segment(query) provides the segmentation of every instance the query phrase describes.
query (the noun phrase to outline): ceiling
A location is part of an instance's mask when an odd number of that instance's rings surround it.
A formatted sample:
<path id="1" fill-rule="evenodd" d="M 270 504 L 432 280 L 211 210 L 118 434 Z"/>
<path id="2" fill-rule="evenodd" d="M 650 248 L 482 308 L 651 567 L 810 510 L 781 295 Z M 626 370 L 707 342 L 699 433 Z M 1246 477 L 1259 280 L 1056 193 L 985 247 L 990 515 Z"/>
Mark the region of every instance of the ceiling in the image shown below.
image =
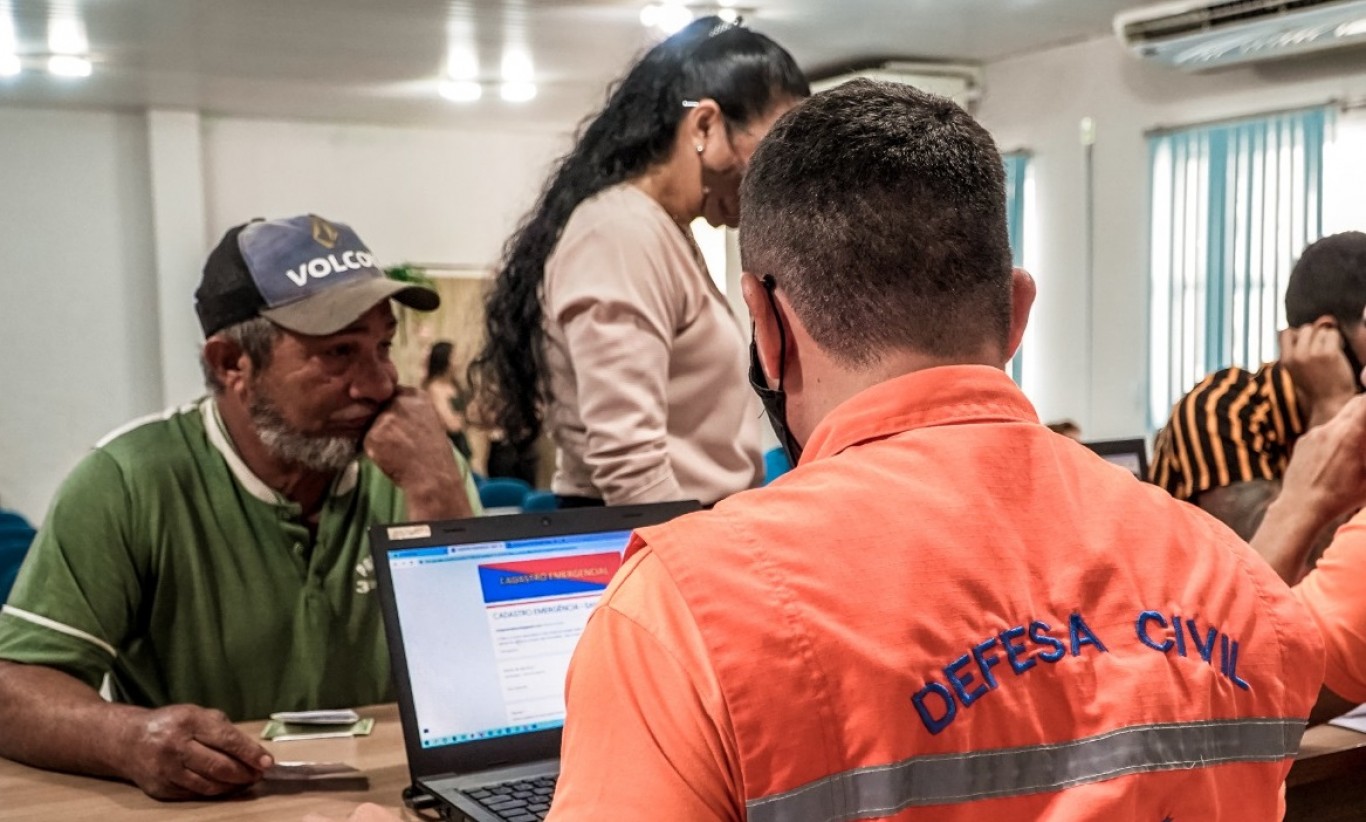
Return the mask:
<path id="1" fill-rule="evenodd" d="M 638 20 L 645 0 L 135 0 L 0 0 L 0 47 L 8 16 L 25 70 L 15 77 L 0 77 L 0 105 L 107 107 L 188 107 L 219 115 L 280 117 L 477 128 L 568 127 L 600 104 L 606 86 L 653 38 Z M 735 0 L 749 25 L 784 44 L 809 74 L 884 58 L 986 61 L 1107 33 L 1114 13 L 1141 0 Z M 477 104 L 454 104 L 436 94 L 452 42 L 476 53 L 482 80 L 495 81 L 504 50 L 519 49 L 530 55 L 538 96 L 518 105 L 500 100 L 494 86 Z M 83 23 L 95 72 L 85 79 L 54 78 L 42 70 L 50 19 L 75 18 Z"/>

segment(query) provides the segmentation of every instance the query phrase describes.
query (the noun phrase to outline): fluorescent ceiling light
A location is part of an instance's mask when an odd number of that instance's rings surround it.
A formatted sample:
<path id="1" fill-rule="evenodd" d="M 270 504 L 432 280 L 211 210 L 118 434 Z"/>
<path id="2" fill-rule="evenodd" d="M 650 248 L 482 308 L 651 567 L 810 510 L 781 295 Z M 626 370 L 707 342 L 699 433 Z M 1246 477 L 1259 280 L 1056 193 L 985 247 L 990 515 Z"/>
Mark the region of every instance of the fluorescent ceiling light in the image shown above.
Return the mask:
<path id="1" fill-rule="evenodd" d="M 14 55 L 17 51 L 17 41 L 13 21 L 10 16 L 6 3 L 0 0 L 0 54 Z"/>
<path id="2" fill-rule="evenodd" d="M 54 17 L 49 20 L 48 27 L 48 42 L 50 51 L 59 55 L 81 55 L 89 52 L 89 46 L 84 27 L 80 20 L 73 17 Z"/>
<path id="3" fill-rule="evenodd" d="M 500 95 L 503 101 L 517 103 L 530 101 L 537 96 L 537 88 L 535 83 L 515 81 L 503 83 L 500 88 Z"/>
<path id="4" fill-rule="evenodd" d="M 439 92 L 442 97 L 453 102 L 462 103 L 468 103 L 478 101 L 482 96 L 482 87 L 479 83 L 469 80 L 443 80 L 439 86 Z"/>
<path id="5" fill-rule="evenodd" d="M 1366 18 L 1362 18 L 1357 20 L 1339 25 L 1334 32 L 1337 36 L 1342 38 L 1366 35 Z"/>
<path id="6" fill-rule="evenodd" d="M 0 77 L 11 77 L 19 74 L 22 70 L 21 62 L 18 56 L 14 54 L 4 53 L 0 55 Z"/>
<path id="7" fill-rule="evenodd" d="M 91 76 L 93 66 L 89 60 L 71 55 L 54 55 L 49 58 L 47 66 L 50 73 L 56 76 L 78 78 Z"/>
<path id="8" fill-rule="evenodd" d="M 668 35 L 675 33 L 689 24 L 694 18 L 694 12 L 677 0 L 666 0 L 665 2 L 649 4 L 643 8 L 640 14 L 641 25 L 657 29 Z"/>
<path id="9" fill-rule="evenodd" d="M 464 48 L 452 48 L 448 54 L 446 76 L 455 80 L 472 80 L 478 77 L 479 73 L 477 59 L 472 50 Z"/>
<path id="10" fill-rule="evenodd" d="M 509 50 L 504 53 L 501 66 L 501 79 L 509 83 L 531 83 L 534 78 L 534 70 L 530 56 L 523 50 Z"/>
<path id="11" fill-rule="evenodd" d="M 666 3 L 660 7 L 657 28 L 669 35 L 676 33 L 693 21 L 694 14 L 690 9 L 678 3 Z"/>

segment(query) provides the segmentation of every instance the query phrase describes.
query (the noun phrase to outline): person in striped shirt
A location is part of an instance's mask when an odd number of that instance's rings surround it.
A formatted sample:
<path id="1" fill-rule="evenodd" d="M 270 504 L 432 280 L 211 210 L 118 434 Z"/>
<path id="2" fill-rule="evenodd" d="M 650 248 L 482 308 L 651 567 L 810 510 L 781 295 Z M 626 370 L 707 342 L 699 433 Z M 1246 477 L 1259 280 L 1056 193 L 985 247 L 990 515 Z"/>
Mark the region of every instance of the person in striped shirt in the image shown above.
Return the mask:
<path id="1" fill-rule="evenodd" d="M 1353 395 L 1361 391 L 1362 360 L 1366 358 L 1366 325 L 1362 324 L 1366 300 L 1366 233 L 1346 232 L 1321 239 L 1307 247 L 1292 271 L 1284 300 L 1289 327 L 1280 333 L 1281 358 L 1254 371 L 1235 366 L 1210 374 L 1174 405 L 1171 417 L 1156 439 L 1149 478 L 1177 498 L 1195 503 L 1231 527 L 1244 539 L 1251 539 L 1278 493 L 1297 440 L 1307 431 L 1331 419 Z"/>

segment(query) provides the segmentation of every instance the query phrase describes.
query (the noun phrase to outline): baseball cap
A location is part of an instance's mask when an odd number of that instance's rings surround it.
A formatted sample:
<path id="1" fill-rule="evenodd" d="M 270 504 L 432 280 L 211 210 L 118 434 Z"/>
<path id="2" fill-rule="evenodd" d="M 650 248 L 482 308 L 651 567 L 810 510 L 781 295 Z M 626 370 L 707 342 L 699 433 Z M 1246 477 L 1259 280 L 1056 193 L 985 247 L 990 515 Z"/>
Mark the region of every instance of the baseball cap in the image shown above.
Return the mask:
<path id="1" fill-rule="evenodd" d="M 386 298 L 418 310 L 431 311 L 439 306 L 439 295 L 431 288 L 386 278 L 363 242 L 349 226 L 309 214 L 285 219 L 256 220 L 230 229 L 209 255 L 195 297 L 198 317 L 206 337 L 237 323 L 260 315 L 286 329 L 314 337 L 339 332 Z"/>

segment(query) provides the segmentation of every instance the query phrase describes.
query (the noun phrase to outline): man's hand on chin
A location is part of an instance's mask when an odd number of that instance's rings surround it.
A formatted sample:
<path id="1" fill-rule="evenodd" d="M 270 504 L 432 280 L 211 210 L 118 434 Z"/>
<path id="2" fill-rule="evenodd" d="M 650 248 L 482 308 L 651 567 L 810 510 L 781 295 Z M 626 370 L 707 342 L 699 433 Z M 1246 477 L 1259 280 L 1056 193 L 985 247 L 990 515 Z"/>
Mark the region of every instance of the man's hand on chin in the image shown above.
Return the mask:
<path id="1" fill-rule="evenodd" d="M 426 395 L 412 387 L 400 387 L 372 424 L 363 442 L 363 451 L 406 495 L 410 519 L 441 519 L 467 517 L 474 515 L 465 490 L 465 483 L 443 425 Z"/>

